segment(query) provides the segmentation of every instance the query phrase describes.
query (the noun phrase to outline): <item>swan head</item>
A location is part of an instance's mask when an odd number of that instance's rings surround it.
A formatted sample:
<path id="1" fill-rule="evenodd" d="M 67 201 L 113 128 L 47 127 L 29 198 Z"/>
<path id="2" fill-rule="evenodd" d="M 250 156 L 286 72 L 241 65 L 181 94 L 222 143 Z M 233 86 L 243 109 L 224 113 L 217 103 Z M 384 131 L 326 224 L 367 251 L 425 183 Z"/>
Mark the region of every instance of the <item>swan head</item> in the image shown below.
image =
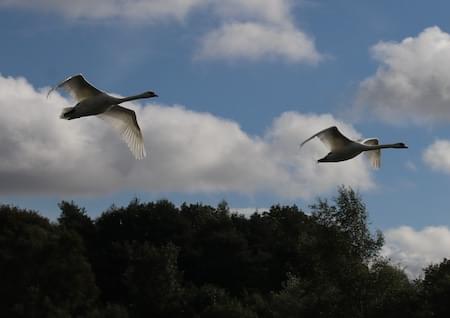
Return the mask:
<path id="1" fill-rule="evenodd" d="M 397 143 L 393 145 L 396 147 L 394 148 L 403 148 L 405 149 L 409 147 L 405 144 L 403 143 Z"/>
<path id="2" fill-rule="evenodd" d="M 146 91 L 148 92 L 144 92 L 143 95 L 142 93 L 143 97 L 148 98 L 157 97 L 159 96 L 152 91 Z"/>

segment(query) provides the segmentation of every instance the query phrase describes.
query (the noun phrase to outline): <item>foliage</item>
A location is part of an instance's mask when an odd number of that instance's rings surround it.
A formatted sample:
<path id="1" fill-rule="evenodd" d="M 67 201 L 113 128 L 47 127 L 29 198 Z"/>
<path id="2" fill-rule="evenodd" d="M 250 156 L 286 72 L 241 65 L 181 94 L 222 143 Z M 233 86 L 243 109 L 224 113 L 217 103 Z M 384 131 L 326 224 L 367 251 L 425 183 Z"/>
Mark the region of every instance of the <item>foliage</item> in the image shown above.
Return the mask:
<path id="1" fill-rule="evenodd" d="M 216 207 L 200 204 L 182 204 L 179 208 L 167 200 L 145 203 L 134 200 L 126 207 L 112 207 L 95 219 L 73 202 L 62 201 L 59 205 L 61 213 L 56 223 L 52 223 L 36 212 L 0 205 L 0 311 L 4 317 L 113 317 L 122 318 L 147 317 L 349 317 L 449 317 L 448 302 L 450 294 L 450 260 L 427 267 L 423 281 L 410 282 L 402 270 L 378 256 L 384 241 L 381 232 L 371 233 L 368 226 L 368 215 L 361 197 L 350 188 L 340 187 L 336 198 L 330 202 L 320 198 L 307 214 L 296 206 L 274 205 L 267 211 L 246 217 L 231 213 L 226 201 Z"/>
<path id="2" fill-rule="evenodd" d="M 94 306 L 99 291 L 95 284 L 95 278 L 90 265 L 85 256 L 85 251 L 81 239 L 75 232 L 71 232 L 52 224 L 46 219 L 31 211 L 24 211 L 7 206 L 0 206 L 0 294 L 1 300 L 0 311 L 4 317 L 60 317 L 74 315 L 82 316 L 87 314 Z"/>
<path id="3" fill-rule="evenodd" d="M 450 311 L 449 301 L 450 297 L 450 260 L 445 259 L 439 264 L 435 264 L 431 265 L 424 270 L 425 275 L 423 281 L 419 282 L 420 292 L 420 296 L 423 300 L 424 310 L 428 316 L 437 317 L 450 317 Z"/>

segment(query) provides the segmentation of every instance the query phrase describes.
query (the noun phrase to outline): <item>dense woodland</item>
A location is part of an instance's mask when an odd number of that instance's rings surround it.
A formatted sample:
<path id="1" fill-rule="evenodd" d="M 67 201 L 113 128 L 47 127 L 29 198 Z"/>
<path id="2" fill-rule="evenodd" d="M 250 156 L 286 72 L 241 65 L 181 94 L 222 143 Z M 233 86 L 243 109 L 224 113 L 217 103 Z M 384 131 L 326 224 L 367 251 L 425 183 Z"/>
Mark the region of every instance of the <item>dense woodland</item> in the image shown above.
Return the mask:
<path id="1" fill-rule="evenodd" d="M 184 204 L 178 207 L 166 200 L 144 203 L 134 200 L 126 207 L 112 207 L 95 219 L 90 218 L 88 212 L 71 202 L 60 202 L 61 213 L 56 223 L 52 222 L 35 212 L 4 205 L 0 207 L 0 309 L 1 317 L 254 317 L 347 317 L 450 317 L 450 260 L 424 268 L 423 279 L 410 281 L 403 271 L 378 255 L 383 243 L 382 233 L 369 233 L 367 209 L 359 195 L 349 188 L 340 187 L 334 200 L 319 200 L 305 211 L 295 206 L 273 205 L 269 211 L 246 217 L 231 213 L 225 201 L 216 207 L 200 204 Z"/>

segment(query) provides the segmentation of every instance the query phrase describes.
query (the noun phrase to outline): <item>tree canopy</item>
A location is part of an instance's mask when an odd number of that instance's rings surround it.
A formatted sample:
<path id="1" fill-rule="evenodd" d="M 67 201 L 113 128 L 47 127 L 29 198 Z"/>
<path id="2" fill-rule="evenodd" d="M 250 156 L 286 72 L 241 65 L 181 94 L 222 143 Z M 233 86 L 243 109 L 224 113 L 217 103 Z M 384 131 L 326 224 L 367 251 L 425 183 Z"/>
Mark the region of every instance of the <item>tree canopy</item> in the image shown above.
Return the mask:
<path id="1" fill-rule="evenodd" d="M 0 313 L 6 317 L 284 317 L 449 317 L 450 311 L 447 302 L 450 296 L 450 260 L 425 268 L 423 280 L 410 281 L 402 270 L 379 256 L 384 242 L 382 232 L 371 233 L 368 224 L 368 214 L 362 198 L 350 188 L 341 187 L 333 200 L 318 199 L 306 212 L 296 206 L 274 205 L 267 211 L 246 217 L 231 212 L 225 201 L 215 207 L 202 204 L 183 204 L 179 207 L 166 200 L 145 203 L 135 199 L 126 207 L 112 207 L 93 220 L 84 208 L 72 202 L 60 202 L 60 217 L 53 223 L 36 212 L 5 205 L 0 206 Z"/>

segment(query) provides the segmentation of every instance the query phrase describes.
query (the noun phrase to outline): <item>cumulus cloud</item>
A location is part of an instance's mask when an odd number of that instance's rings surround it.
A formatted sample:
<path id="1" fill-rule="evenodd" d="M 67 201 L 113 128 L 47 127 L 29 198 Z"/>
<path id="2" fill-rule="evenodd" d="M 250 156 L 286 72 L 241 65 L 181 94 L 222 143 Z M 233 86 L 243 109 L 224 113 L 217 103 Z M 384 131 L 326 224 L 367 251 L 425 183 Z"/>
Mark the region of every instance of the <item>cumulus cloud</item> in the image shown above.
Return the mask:
<path id="1" fill-rule="evenodd" d="M 222 27 L 205 35 L 202 41 L 202 45 L 197 57 L 201 58 L 216 59 L 238 59 L 259 60 L 265 58 L 281 58 L 291 62 L 306 62 L 314 64 L 320 61 L 323 57 L 316 51 L 314 43 L 306 34 L 299 30 L 292 27 L 266 25 L 264 24 L 249 22 L 243 23 L 231 23 L 223 25 Z"/>
<path id="2" fill-rule="evenodd" d="M 423 154 L 423 159 L 426 164 L 434 170 L 439 171 L 450 174 L 450 141 L 446 140 L 439 139 L 429 146 L 425 150 Z"/>
<path id="3" fill-rule="evenodd" d="M 73 19 L 121 19 L 138 23 L 145 23 L 166 22 L 172 20 L 183 20 L 191 13 L 200 10 L 209 10 L 213 16 L 218 17 L 219 24 L 217 28 L 209 31 L 201 38 L 200 47 L 197 51 L 196 58 L 219 59 L 242 59 L 259 60 L 263 58 L 278 58 L 295 63 L 309 63 L 314 64 L 322 60 L 322 55 L 317 51 L 313 39 L 294 25 L 292 14 L 293 0 L 223 0 L 219 1 L 201 0 L 98 0 L 94 2 L 86 0 L 75 1 L 45 0 L 28 1 L 24 0 L 0 0 L 0 7 L 10 7 L 55 12 Z"/>
<path id="4" fill-rule="evenodd" d="M 364 105 L 372 110 L 378 117 L 387 122 L 394 123 L 412 122 L 418 124 L 427 124 L 440 121 L 450 122 L 450 59 L 450 35 L 437 27 L 431 27 L 426 29 L 416 37 L 409 37 L 399 42 L 380 42 L 371 48 L 373 56 L 380 64 L 375 74 L 363 81 L 360 85 L 358 100 L 358 105 Z"/>
<path id="5" fill-rule="evenodd" d="M 251 0 L 247 1 L 231 0 L 217 2 L 215 9 L 227 20 L 220 27 L 207 33 L 202 39 L 200 48 L 197 53 L 198 58 L 231 60 L 242 59 L 255 61 L 263 59 L 272 59 L 276 58 L 295 63 L 304 63 L 315 64 L 323 59 L 323 55 L 318 52 L 312 38 L 294 25 L 293 18 L 291 14 L 293 2 L 288 0 Z"/>
<path id="6" fill-rule="evenodd" d="M 405 268 L 405 272 L 412 278 L 415 278 L 422 274 L 422 269 L 433 263 L 439 263 L 445 258 L 450 258 L 450 230 L 444 226 L 429 226 L 419 231 L 407 226 L 402 226 L 398 228 L 388 230 L 384 232 L 385 238 L 385 245 L 382 251 L 383 255 L 390 258 L 394 263 L 398 263 Z"/>
<path id="7" fill-rule="evenodd" d="M 46 92 L 33 88 L 24 78 L 0 77 L 0 189 L 0 194 L 93 194 L 134 189 L 152 192 L 215 192 L 260 193 L 268 192 L 289 198 L 306 198 L 335 189 L 336 185 L 345 184 L 364 190 L 373 187 L 372 175 L 365 160 L 360 158 L 339 164 L 317 164 L 316 159 L 326 154 L 327 150 L 318 140 L 312 141 L 299 150 L 298 143 L 317 131 L 331 125 L 338 125 L 342 131 L 352 137 L 359 137 L 358 133 L 349 125 L 336 119 L 331 115 L 302 114 L 294 112 L 284 113 L 277 117 L 263 136 L 250 136 L 243 131 L 236 122 L 205 113 L 194 112 L 181 106 L 167 106 L 152 104 L 145 106 L 127 104 L 135 110 L 144 135 L 148 155 L 145 160 L 135 161 L 127 147 L 107 124 L 97 118 L 89 118 L 67 121 L 58 118 L 61 108 L 70 106 L 71 102 L 57 94 L 46 100 Z"/>

